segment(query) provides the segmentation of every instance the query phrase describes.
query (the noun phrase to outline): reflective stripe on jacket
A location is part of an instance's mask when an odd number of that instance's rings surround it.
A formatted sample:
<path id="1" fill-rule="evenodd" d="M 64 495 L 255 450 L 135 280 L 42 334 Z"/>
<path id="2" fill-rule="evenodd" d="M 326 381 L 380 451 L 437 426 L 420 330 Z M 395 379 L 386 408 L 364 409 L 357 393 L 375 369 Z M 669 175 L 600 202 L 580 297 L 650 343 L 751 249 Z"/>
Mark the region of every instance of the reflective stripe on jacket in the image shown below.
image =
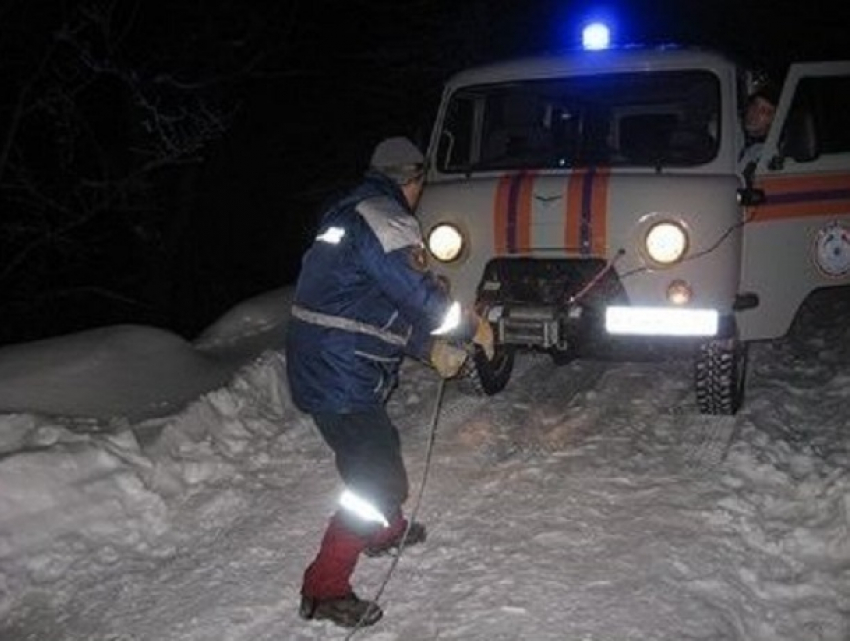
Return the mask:
<path id="1" fill-rule="evenodd" d="M 287 331 L 286 351 L 287 370 L 293 401 L 303 411 L 313 413 L 361 411 L 382 403 L 396 383 L 399 366 L 405 354 L 426 358 L 430 345 L 430 332 L 440 325 L 451 303 L 447 293 L 435 277 L 422 263 L 422 238 L 418 222 L 409 210 L 403 194 L 396 184 L 380 174 L 368 174 L 364 182 L 323 216 L 316 239 L 304 256 L 296 288 L 293 312 Z"/>

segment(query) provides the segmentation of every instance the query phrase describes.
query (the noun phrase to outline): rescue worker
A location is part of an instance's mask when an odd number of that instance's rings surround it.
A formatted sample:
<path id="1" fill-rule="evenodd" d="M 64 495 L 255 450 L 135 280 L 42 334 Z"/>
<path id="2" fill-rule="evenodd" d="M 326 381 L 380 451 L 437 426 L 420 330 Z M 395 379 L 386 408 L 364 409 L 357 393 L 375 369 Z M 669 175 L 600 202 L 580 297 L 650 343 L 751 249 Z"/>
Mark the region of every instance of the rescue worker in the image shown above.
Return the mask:
<path id="1" fill-rule="evenodd" d="M 361 552 L 371 556 L 390 553 L 403 542 L 407 546 L 425 541 L 425 526 L 405 519 L 401 508 L 408 495 L 408 480 L 401 453 L 399 435 L 384 406 L 396 383 L 399 365 L 406 354 L 432 364 L 443 377 L 456 376 L 468 353 L 462 346 L 472 340 L 492 356 L 493 336 L 489 323 L 450 299 L 446 286 L 429 270 L 420 228 L 413 214 L 424 185 L 425 170 L 423 153 L 407 138 L 394 137 L 377 144 L 362 183 L 324 213 L 315 241 L 303 257 L 286 338 L 287 373 L 293 400 L 298 408 L 311 415 L 320 433 L 335 455 L 335 464 L 344 484 L 337 511 L 330 519 L 315 559 L 304 572 L 300 613 L 304 619 L 325 619 L 346 627 L 373 624 L 383 616 L 378 604 L 358 597 L 349 583 Z"/>

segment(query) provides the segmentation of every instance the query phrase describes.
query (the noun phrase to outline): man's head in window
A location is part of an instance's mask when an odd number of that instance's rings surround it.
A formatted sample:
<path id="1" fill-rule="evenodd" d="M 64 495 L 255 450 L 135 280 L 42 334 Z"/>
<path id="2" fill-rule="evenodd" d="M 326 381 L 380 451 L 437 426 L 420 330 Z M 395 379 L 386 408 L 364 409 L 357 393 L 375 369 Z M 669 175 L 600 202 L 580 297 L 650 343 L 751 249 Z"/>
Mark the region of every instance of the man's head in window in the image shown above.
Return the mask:
<path id="1" fill-rule="evenodd" d="M 749 96 L 744 117 L 744 127 L 747 137 L 751 140 L 762 140 L 766 137 L 774 118 L 779 96 L 779 89 L 771 83 L 766 83 Z"/>

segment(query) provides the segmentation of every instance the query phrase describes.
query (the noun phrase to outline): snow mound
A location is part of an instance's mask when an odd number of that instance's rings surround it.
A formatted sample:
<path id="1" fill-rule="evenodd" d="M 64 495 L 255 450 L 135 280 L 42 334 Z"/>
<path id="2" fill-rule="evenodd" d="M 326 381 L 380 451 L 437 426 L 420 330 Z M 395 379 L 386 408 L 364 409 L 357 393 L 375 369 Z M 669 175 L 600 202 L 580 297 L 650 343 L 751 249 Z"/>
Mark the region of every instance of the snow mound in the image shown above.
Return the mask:
<path id="1" fill-rule="evenodd" d="M 98 418 L 123 417 L 133 420 L 144 416 L 169 414 L 201 394 L 224 384 L 232 373 L 232 368 L 195 350 L 189 343 L 171 332 L 147 326 L 119 325 L 95 329 L 59 337 L 0 348 L 0 412 L 11 413 L 30 412 L 44 414 Z"/>

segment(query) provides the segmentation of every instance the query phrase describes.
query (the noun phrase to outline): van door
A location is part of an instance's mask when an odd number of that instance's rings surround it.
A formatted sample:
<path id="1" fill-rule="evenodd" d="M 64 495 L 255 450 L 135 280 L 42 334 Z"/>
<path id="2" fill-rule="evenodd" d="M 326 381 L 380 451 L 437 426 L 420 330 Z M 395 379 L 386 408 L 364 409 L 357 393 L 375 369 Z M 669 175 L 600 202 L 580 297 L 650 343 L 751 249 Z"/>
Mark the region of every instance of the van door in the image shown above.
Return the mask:
<path id="1" fill-rule="evenodd" d="M 818 288 L 850 284 L 850 61 L 795 64 L 791 66 L 777 108 L 776 116 L 754 174 L 753 187 L 763 192 L 763 201 L 745 211 L 740 292 L 756 294 L 759 306 L 737 313 L 740 337 L 746 340 L 770 339 L 784 335 L 788 330 L 800 305 L 809 293 Z"/>

